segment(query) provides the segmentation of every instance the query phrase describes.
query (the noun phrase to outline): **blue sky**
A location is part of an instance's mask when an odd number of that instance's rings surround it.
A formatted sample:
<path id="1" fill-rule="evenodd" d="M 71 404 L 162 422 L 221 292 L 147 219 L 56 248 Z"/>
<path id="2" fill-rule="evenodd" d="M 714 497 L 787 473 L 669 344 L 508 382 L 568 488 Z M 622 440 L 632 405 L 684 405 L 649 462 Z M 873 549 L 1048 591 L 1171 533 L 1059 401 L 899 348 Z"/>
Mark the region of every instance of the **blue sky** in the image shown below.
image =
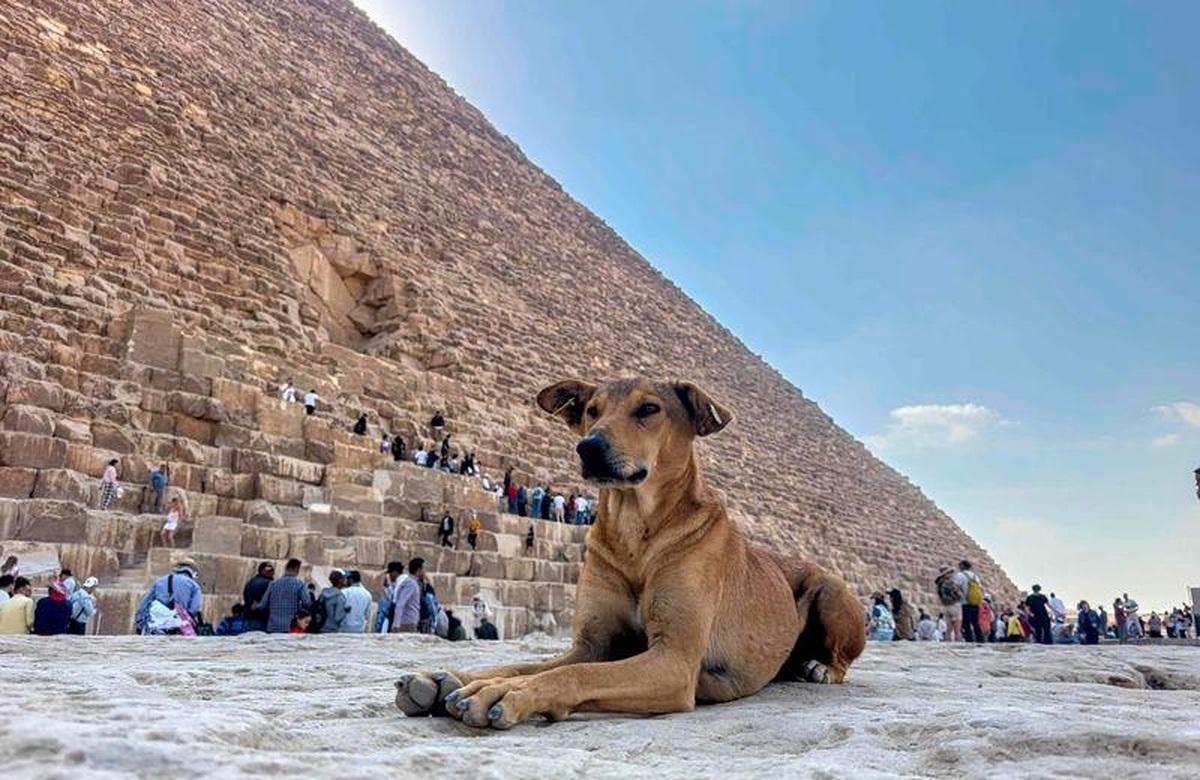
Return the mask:
<path id="1" fill-rule="evenodd" d="M 1185 585 L 1200 585 L 1200 510 L 1190 472 L 1200 464 L 1200 255 L 1200 58 L 1194 54 L 1200 7 L 1193 3 L 883 3 L 539 2 L 359 0 L 371 16 L 521 145 L 527 155 L 885 460 L 909 476 L 995 555 L 1023 588 L 1036 581 L 1068 598 L 1107 601 L 1126 589 L 1148 608 L 1182 601 Z"/>

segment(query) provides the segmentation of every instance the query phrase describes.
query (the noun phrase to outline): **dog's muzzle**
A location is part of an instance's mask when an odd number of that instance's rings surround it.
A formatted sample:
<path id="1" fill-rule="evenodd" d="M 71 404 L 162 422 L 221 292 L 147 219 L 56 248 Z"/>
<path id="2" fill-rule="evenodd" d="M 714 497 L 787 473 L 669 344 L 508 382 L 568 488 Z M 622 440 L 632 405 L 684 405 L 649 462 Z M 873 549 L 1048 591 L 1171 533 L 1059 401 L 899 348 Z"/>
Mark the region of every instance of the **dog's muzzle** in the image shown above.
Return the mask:
<path id="1" fill-rule="evenodd" d="M 583 479 L 602 484 L 637 484 L 646 478 L 648 472 L 643 468 L 639 468 L 630 473 L 626 473 L 626 467 L 622 457 L 616 456 L 609 442 L 603 434 L 592 434 L 578 441 L 576 449 L 581 461 L 581 471 Z"/>

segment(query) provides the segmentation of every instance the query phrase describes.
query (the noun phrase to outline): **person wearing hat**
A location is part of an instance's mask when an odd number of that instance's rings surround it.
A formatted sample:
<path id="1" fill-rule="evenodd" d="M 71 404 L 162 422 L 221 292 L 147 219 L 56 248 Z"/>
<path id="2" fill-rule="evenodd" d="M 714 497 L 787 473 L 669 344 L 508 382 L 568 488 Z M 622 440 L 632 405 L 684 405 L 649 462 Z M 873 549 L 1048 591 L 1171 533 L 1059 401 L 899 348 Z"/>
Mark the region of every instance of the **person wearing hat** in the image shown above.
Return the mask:
<path id="1" fill-rule="evenodd" d="M 146 633 L 150 629 L 149 622 L 151 605 L 156 602 L 173 609 L 176 605 L 182 606 L 193 620 L 198 622 L 201 605 L 201 589 L 198 579 L 198 568 L 194 562 L 188 559 L 177 562 L 171 573 L 160 577 L 146 592 L 139 603 L 135 616 L 135 624 L 139 633 Z"/>
<path id="2" fill-rule="evenodd" d="M 94 577 L 88 577 L 81 586 L 72 593 L 69 599 L 71 607 L 70 619 L 68 625 L 68 633 L 75 635 L 85 635 L 90 621 L 96 612 L 96 603 L 93 593 L 99 581 Z"/>
<path id="3" fill-rule="evenodd" d="M 48 636 L 66 634 L 71 611 L 68 601 L 69 593 L 67 587 L 59 580 L 55 580 L 48 586 L 48 595 L 38 601 L 35 610 L 33 632 L 41 636 Z"/>

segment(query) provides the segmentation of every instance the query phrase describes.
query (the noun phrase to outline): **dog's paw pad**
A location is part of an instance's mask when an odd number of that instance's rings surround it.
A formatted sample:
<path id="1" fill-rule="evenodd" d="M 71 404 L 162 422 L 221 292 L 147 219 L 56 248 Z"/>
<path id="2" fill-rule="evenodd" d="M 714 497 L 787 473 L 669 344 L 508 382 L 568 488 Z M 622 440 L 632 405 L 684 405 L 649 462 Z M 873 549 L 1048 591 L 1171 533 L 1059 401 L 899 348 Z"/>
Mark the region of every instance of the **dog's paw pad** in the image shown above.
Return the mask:
<path id="1" fill-rule="evenodd" d="M 830 675 L 828 667 L 824 664 L 815 660 L 809 660 L 803 666 L 801 670 L 803 678 L 809 682 L 818 683 L 826 683 L 830 682 Z"/>

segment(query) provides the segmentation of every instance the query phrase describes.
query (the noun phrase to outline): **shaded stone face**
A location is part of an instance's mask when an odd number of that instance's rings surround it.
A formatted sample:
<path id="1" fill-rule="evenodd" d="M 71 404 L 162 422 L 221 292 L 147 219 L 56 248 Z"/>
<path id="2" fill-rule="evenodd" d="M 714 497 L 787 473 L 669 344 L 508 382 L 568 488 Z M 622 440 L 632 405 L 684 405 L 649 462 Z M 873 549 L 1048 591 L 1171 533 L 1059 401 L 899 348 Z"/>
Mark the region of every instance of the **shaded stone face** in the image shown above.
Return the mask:
<path id="1" fill-rule="evenodd" d="M 0 494 L 18 501 L 57 499 L 91 507 L 83 517 L 58 510 L 3 524 L 20 538 L 64 544 L 82 532 L 111 541 L 130 584 L 154 574 L 146 549 L 160 525 L 147 484 L 149 470 L 166 461 L 190 508 L 176 543 L 191 544 L 194 518 L 222 518 L 196 525 L 195 541 L 214 560 L 237 559 L 209 581 L 231 583 L 251 558 L 303 553 L 328 566 L 362 560 L 365 569 L 387 560 L 422 552 L 489 594 L 501 580 L 571 586 L 582 540 L 537 536 L 533 558 L 521 558 L 526 523 L 505 519 L 488 493 L 392 461 L 374 445 L 380 430 L 404 437 L 407 454 L 436 447 L 430 417 L 442 409 L 456 457 L 472 451 L 484 474 L 586 493 L 574 434 L 529 401 L 539 389 L 566 375 L 604 380 L 632 375 L 689 380 L 738 411 L 735 423 L 694 443 L 705 473 L 749 535 L 782 550 L 817 558 L 863 592 L 896 585 L 916 604 L 934 606 L 933 578 L 943 565 L 968 557 L 999 604 L 1016 598 L 1016 589 L 991 559 L 911 483 L 876 459 L 524 157 L 517 147 L 347 2 L 80 3 L 46 0 L 33 4 L 0 4 L 0 478 Z M 437 537 L 420 523 L 422 510 L 437 518 L 442 505 L 481 513 L 485 538 L 476 554 L 422 549 Z M 111 458 L 118 458 L 125 491 L 101 514 L 98 478 Z M 281 401 L 276 388 L 286 380 L 322 399 L 315 416 Z M 622 457 L 651 473 L 658 451 L 625 444 Z M 368 415 L 369 437 L 347 431 L 360 410 Z M 542 614 L 520 614 L 511 625 L 543 624 Z M 574 594 L 556 593 L 545 604 L 566 603 Z"/>

